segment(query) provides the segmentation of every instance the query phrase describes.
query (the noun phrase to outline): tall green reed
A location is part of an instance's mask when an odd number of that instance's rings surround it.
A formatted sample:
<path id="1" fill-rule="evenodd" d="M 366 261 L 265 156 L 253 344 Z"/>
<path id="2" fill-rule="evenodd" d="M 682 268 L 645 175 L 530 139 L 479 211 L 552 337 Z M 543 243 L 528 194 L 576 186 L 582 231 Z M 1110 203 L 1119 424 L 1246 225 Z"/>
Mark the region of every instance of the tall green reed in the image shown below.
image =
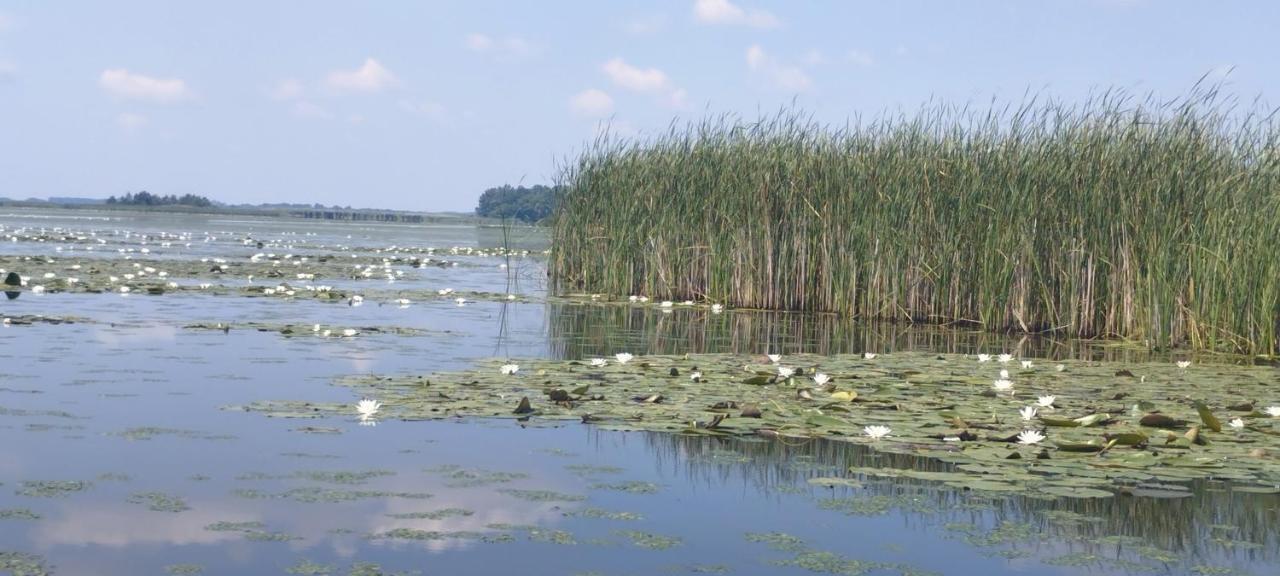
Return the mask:
<path id="1" fill-rule="evenodd" d="M 1210 87 L 1174 101 L 1139 100 L 1119 91 L 1106 92 L 1078 105 L 1032 100 L 1019 106 L 982 109 L 933 104 L 912 115 L 887 116 L 842 127 L 829 127 L 791 110 L 752 122 L 725 115 L 670 129 L 642 141 L 599 137 L 559 178 L 565 192 L 555 217 L 550 272 L 556 291 L 646 295 L 674 299 L 702 299 L 750 308 L 840 312 L 863 318 L 942 324 L 967 323 L 995 331 L 1052 332 L 1081 337 L 1119 337 L 1168 346 L 1273 354 L 1280 351 L 1280 134 L 1273 116 L 1240 110 Z"/>

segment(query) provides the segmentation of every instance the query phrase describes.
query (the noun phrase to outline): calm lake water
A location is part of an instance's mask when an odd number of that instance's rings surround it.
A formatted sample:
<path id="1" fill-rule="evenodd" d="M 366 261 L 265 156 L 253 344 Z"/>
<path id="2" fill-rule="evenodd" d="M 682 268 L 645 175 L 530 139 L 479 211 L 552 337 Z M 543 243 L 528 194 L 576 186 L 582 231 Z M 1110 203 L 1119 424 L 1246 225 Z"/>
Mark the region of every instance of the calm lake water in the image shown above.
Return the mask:
<path id="1" fill-rule="evenodd" d="M 78 211 L 0 209 L 0 257 L 52 257 L 54 261 L 10 261 L 9 268 L 38 283 L 45 273 L 66 276 L 65 262 L 130 259 L 179 263 L 219 258 L 242 263 L 258 252 L 374 260 L 430 247 L 454 265 L 415 268 L 396 261 L 394 285 L 383 279 L 323 279 L 326 284 L 372 290 L 454 290 L 518 294 L 516 302 L 423 299 L 405 307 L 370 299 L 360 306 L 314 300 L 208 294 L 28 293 L 0 303 L 0 317 L 75 317 L 75 323 L 5 325 L 0 338 L 0 573 L 95 575 L 180 574 L 841 574 L 1274 574 L 1280 572 L 1280 497 L 1197 483 L 1190 498 L 1037 499 L 972 493 L 914 480 L 886 480 L 853 487 L 810 482 L 841 475 L 850 465 L 902 464 L 856 443 L 728 440 L 600 430 L 581 424 L 523 426 L 511 420 L 383 421 L 368 427 L 351 418 L 279 419 L 227 408 L 263 399 L 355 403 L 351 390 L 330 384 L 336 376 L 423 373 L 464 368 L 480 358 L 583 358 L 614 353 L 765 352 L 1021 351 L 1022 356 L 1129 359 L 1141 353 L 1069 342 L 1023 341 L 981 334 L 859 325 L 831 316 L 621 307 L 546 300 L 541 233 L 517 229 L 511 241 L 533 254 L 508 260 L 465 250 L 501 246 L 502 230 L 470 226 L 358 224 L 230 217 Z M 404 333 L 366 331 L 357 338 L 289 337 L 274 331 L 189 329 L 190 324 L 247 323 L 415 328 Z M 170 276 L 173 283 L 243 285 L 248 279 Z"/>

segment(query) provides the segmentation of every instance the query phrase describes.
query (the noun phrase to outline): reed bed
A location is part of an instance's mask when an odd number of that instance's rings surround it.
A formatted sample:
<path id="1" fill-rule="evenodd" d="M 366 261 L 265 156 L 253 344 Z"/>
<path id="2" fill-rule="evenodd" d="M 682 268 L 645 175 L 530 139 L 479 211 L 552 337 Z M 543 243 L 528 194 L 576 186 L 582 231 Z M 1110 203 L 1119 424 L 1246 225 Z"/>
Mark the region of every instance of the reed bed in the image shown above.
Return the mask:
<path id="1" fill-rule="evenodd" d="M 560 173 L 564 193 L 555 217 L 549 270 L 555 291 L 650 295 L 655 298 L 708 300 L 746 308 L 839 312 L 862 318 L 980 326 L 987 330 L 1133 339 L 1155 347 L 1178 346 L 1260 354 L 1280 353 L 1280 131 L 1272 115 L 1240 109 L 1211 88 L 1168 103 L 1111 91 L 1076 106 L 1044 100 L 982 110 L 934 104 L 917 112 L 832 128 L 788 109 L 754 122 L 723 116 L 673 128 L 652 138 L 629 140 L 601 137 Z"/>

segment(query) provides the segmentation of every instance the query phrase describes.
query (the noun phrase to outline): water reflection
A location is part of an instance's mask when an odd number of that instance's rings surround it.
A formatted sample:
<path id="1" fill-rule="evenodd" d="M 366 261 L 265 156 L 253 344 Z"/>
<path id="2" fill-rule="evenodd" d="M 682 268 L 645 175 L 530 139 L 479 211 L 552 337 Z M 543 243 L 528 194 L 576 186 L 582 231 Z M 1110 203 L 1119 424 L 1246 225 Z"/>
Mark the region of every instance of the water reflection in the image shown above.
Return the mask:
<path id="1" fill-rule="evenodd" d="M 679 307 L 665 313 L 656 307 L 555 301 L 547 304 L 549 355 L 560 360 L 608 356 L 623 350 L 639 354 L 725 353 L 744 354 L 836 354 L 874 352 L 919 351 L 967 354 L 982 352 L 1008 352 L 1017 357 L 1122 361 L 1143 361 L 1166 358 L 1170 355 L 1109 342 L 998 334 L 970 329 L 862 322 L 842 315 L 744 310 L 716 314 L 705 308 Z"/>
<path id="2" fill-rule="evenodd" d="M 1188 484 L 1190 496 L 1174 498 L 1121 496 L 1110 498 L 1038 498 L 1019 495 L 1007 496 L 956 490 L 938 482 L 908 478 L 878 479 L 866 478 L 861 489 L 847 492 L 861 498 L 889 497 L 890 510 L 935 527 L 956 523 L 996 526 L 1008 523 L 1027 524 L 1060 546 L 1079 552 L 1106 557 L 1124 553 L 1153 556 L 1161 551 L 1188 565 L 1233 562 L 1268 564 L 1280 561 L 1280 493 L 1260 493 L 1233 489 L 1229 482 L 1200 480 Z M 849 467 L 878 467 L 939 472 L 951 471 L 953 464 L 901 454 L 878 453 L 861 444 L 824 440 L 782 442 L 645 433 L 645 441 L 660 466 L 668 468 L 695 483 L 719 486 L 739 478 L 763 492 L 787 491 L 813 477 L 847 476 Z"/>

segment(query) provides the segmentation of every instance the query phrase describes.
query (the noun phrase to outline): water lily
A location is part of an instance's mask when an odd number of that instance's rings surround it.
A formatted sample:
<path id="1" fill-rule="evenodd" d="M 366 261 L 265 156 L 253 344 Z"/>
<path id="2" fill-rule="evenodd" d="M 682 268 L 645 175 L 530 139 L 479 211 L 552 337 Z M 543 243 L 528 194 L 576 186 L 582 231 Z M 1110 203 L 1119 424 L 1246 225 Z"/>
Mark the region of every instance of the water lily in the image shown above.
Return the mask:
<path id="1" fill-rule="evenodd" d="M 1036 444 L 1045 439 L 1045 435 L 1036 430 L 1025 430 L 1018 434 L 1017 439 L 1020 444 L 1027 445 L 1031 445 Z"/>
<path id="2" fill-rule="evenodd" d="M 1013 355 L 1005 353 L 1001 354 L 997 357 L 998 362 L 1003 363 L 1007 363 L 1013 360 Z"/>
<path id="3" fill-rule="evenodd" d="M 381 403 L 373 399 L 366 398 L 359 401 L 356 405 L 356 409 L 359 415 L 363 417 L 371 417 L 377 413 L 381 407 Z"/>
<path id="4" fill-rule="evenodd" d="M 1036 416 L 1037 412 L 1037 408 L 1034 406 L 1026 406 L 1020 410 L 1020 415 L 1024 421 L 1030 421 Z"/>
<path id="5" fill-rule="evenodd" d="M 864 426 L 864 434 L 874 440 L 878 440 L 889 435 L 891 432 L 891 428 L 887 426 L 879 425 Z"/>
<path id="6" fill-rule="evenodd" d="M 782 366 L 778 366 L 777 370 L 780 378 L 791 378 L 796 370 L 793 368 Z"/>
<path id="7" fill-rule="evenodd" d="M 998 379 L 993 382 L 993 387 L 996 391 L 1001 392 L 1008 391 L 1012 391 L 1014 383 L 1012 381 L 1005 379 Z"/>
<path id="8" fill-rule="evenodd" d="M 1181 369 L 1186 369 L 1191 365 L 1191 361 L 1187 360 L 1181 360 L 1176 362 L 1177 367 Z"/>
<path id="9" fill-rule="evenodd" d="M 459 297 L 455 299 L 455 301 L 456 305 L 460 307 L 465 306 L 465 305 L 467 301 L 464 297 Z"/>
<path id="10" fill-rule="evenodd" d="M 866 352 L 868 353 L 864 353 L 864 358 L 868 360 L 870 360 L 874 359 L 879 355 L 876 353 Z"/>
<path id="11" fill-rule="evenodd" d="M 353 337 L 358 334 L 358 330 L 348 328 L 343 330 L 342 335 L 345 337 Z"/>
<path id="12" fill-rule="evenodd" d="M 978 362 L 983 363 L 988 362 L 992 359 L 990 354 L 978 354 L 977 356 Z"/>
<path id="13" fill-rule="evenodd" d="M 812 377 L 814 381 L 818 386 L 825 385 L 831 379 L 828 375 L 824 373 L 817 373 Z"/>
<path id="14" fill-rule="evenodd" d="M 632 295 L 628 297 L 629 302 L 634 303 L 638 301 L 638 296 L 634 295 Z"/>
<path id="15" fill-rule="evenodd" d="M 1063 364 L 1057 364 L 1054 369 L 1058 372 L 1062 372 L 1066 370 L 1066 366 Z"/>
<path id="16" fill-rule="evenodd" d="M 1272 417 L 1276 417 L 1280 418 L 1280 406 L 1269 406 L 1263 411 Z"/>
<path id="17" fill-rule="evenodd" d="M 624 352 L 615 354 L 615 358 L 619 364 L 624 364 L 628 362 L 633 359 L 633 355 L 629 353 Z"/>
<path id="18" fill-rule="evenodd" d="M 1245 426 L 1245 422 L 1240 418 L 1236 418 L 1228 422 L 1229 426 L 1235 429 L 1240 429 Z"/>
<path id="19" fill-rule="evenodd" d="M 1000 370 L 999 375 L 1001 379 L 1007 379 L 1010 377 L 1010 373 L 1006 370 L 1001 369 L 1003 370 Z"/>
<path id="20" fill-rule="evenodd" d="M 1021 360 L 1021 365 L 1022 369 L 1031 369 L 1033 366 L 1033 362 L 1029 360 L 1023 360 L 1022 362 Z"/>
<path id="21" fill-rule="evenodd" d="M 773 363 L 777 363 L 781 361 L 782 355 L 780 354 L 767 354 L 768 359 Z"/>
<path id="22" fill-rule="evenodd" d="M 607 360 L 603 358 L 592 358 L 590 361 L 590 365 L 593 367 L 603 367 L 607 365 Z"/>
<path id="23" fill-rule="evenodd" d="M 674 305 L 672 301 L 663 301 L 660 303 L 660 307 L 665 308 L 670 308 Z"/>
<path id="24" fill-rule="evenodd" d="M 1045 396 L 1039 396 L 1037 400 L 1038 405 L 1043 408 L 1052 408 L 1057 397 L 1053 395 L 1047 395 Z"/>
<path id="25" fill-rule="evenodd" d="M 514 374 L 519 370 L 519 365 L 515 364 L 505 364 L 500 367 L 500 372 L 505 375 L 509 375 Z"/>
<path id="26" fill-rule="evenodd" d="M 697 382 L 701 380 L 702 378 L 702 373 L 700 372 L 695 371 L 690 374 L 690 379 L 693 381 Z"/>
<path id="27" fill-rule="evenodd" d="M 711 310 L 713 314 L 720 314 L 723 310 L 723 305 L 717 303 L 711 306 Z"/>

